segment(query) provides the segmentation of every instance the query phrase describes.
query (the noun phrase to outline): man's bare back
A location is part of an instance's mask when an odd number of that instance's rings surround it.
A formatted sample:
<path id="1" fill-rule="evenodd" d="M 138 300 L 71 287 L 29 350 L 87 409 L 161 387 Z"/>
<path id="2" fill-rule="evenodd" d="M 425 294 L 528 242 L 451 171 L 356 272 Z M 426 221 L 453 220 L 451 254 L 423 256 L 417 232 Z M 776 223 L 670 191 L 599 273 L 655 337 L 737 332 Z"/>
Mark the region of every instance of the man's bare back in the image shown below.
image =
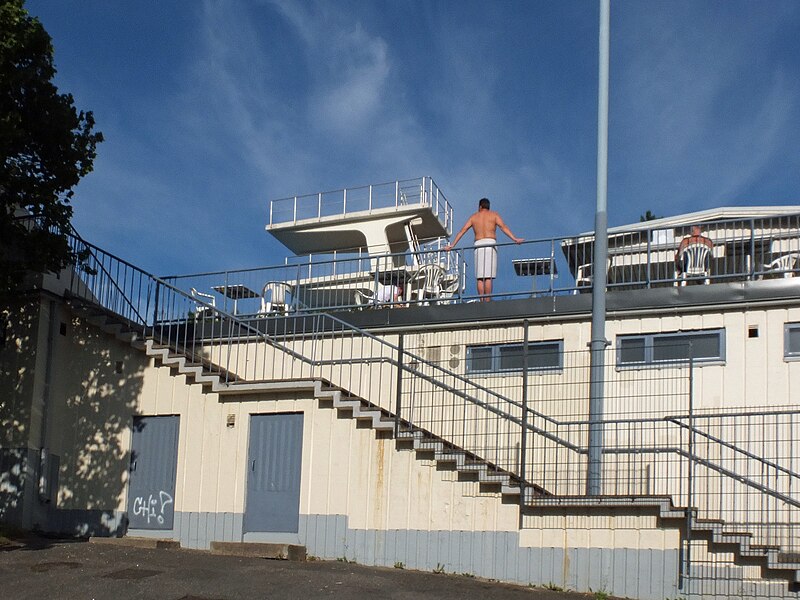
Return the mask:
<path id="1" fill-rule="evenodd" d="M 470 217 L 469 221 L 475 236 L 475 241 L 487 238 L 496 239 L 496 230 L 498 226 L 504 227 L 505 225 L 500 216 L 497 212 L 490 210 L 479 210 Z"/>
<path id="2" fill-rule="evenodd" d="M 498 227 L 516 243 L 521 243 L 524 239 L 516 237 L 506 225 L 498 213 L 488 208 L 481 208 L 469 217 L 463 228 L 457 234 L 453 242 L 446 247 L 447 251 L 456 245 L 461 238 L 469 229 L 473 230 L 476 242 L 483 239 L 496 239 L 496 231 Z"/>

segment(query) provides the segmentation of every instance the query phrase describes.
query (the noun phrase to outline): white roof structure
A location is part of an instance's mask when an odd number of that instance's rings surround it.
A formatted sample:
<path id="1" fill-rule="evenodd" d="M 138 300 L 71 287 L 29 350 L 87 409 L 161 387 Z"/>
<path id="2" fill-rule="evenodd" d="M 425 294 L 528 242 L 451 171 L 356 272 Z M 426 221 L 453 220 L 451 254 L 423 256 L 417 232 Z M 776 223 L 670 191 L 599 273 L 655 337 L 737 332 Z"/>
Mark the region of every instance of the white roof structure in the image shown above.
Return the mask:
<path id="1" fill-rule="evenodd" d="M 787 205 L 783 206 L 762 206 L 722 207 L 651 220 L 613 227 L 608 229 L 609 235 L 624 232 L 685 227 L 709 221 L 734 220 L 790 215 L 800 213 L 800 205 Z M 594 231 L 582 233 L 579 237 L 594 236 Z"/>
<path id="2" fill-rule="evenodd" d="M 453 209 L 430 177 L 414 179 L 273 200 L 270 204 L 270 218 L 266 230 L 297 255 L 338 251 L 366 250 L 371 256 L 407 250 L 416 240 L 423 241 L 449 236 L 452 231 Z"/>

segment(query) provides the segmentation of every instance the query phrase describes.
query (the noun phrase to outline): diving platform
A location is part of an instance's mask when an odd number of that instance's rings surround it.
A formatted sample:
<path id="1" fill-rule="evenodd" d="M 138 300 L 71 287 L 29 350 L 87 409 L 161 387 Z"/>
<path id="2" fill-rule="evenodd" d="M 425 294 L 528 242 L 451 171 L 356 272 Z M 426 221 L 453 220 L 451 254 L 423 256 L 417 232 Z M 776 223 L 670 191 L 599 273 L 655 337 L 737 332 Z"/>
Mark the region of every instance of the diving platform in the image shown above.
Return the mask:
<path id="1" fill-rule="evenodd" d="M 432 179 L 427 177 L 413 179 L 272 200 L 269 209 L 269 222 L 265 229 L 296 255 L 347 251 L 360 252 L 375 256 L 407 251 L 427 241 L 449 237 L 452 233 L 453 209 Z"/>

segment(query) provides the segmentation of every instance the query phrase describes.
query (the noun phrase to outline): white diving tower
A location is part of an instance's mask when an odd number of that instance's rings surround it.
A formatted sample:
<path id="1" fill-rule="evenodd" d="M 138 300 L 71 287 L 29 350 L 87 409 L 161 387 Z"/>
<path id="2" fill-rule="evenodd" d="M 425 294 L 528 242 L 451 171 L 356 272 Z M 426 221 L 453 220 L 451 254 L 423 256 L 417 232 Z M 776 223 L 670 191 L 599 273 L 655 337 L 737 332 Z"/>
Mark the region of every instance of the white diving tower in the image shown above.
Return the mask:
<path id="1" fill-rule="evenodd" d="M 324 253 L 357 252 L 373 257 L 409 252 L 418 253 L 420 243 L 448 237 L 452 234 L 453 209 L 430 176 L 413 179 L 287 198 L 271 201 L 267 231 L 296 255 Z"/>
<path id="2" fill-rule="evenodd" d="M 301 306 L 351 306 L 375 298 L 380 285 L 403 283 L 404 301 L 432 296 L 438 298 L 451 297 L 458 291 L 459 275 L 458 262 L 442 251 L 443 243 L 452 233 L 453 209 L 430 176 L 413 179 L 274 200 L 270 202 L 267 231 L 303 261 L 295 264 L 304 264 L 294 281 L 281 282 Z"/>

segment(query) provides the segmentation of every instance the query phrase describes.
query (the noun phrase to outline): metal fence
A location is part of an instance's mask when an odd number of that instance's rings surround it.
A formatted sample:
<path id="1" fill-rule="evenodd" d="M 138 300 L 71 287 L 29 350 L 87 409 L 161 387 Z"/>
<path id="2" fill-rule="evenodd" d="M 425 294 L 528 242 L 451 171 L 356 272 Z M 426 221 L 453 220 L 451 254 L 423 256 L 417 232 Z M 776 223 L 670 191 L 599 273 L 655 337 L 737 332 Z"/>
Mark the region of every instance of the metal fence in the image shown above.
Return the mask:
<path id="1" fill-rule="evenodd" d="M 371 213 L 376 210 L 406 206 L 429 207 L 447 231 L 452 231 L 453 209 L 439 188 L 430 176 L 384 183 L 272 200 L 269 205 L 269 226 L 283 224 L 294 224 L 300 221 L 319 220 L 327 217 L 344 216 L 355 213 Z"/>
<path id="2" fill-rule="evenodd" d="M 290 257 L 281 265 L 254 268 L 170 276 L 162 278 L 185 292 L 205 295 L 224 310 L 241 314 L 262 314 L 276 285 L 281 286 L 288 311 L 310 311 L 340 309 L 361 309 L 372 304 L 382 284 L 399 283 L 408 286 L 397 306 L 432 302 L 469 302 L 477 299 L 473 274 L 473 246 L 445 252 L 441 240 L 427 242 L 421 249 L 389 254 L 371 254 L 369 248 L 355 248 L 334 253 Z M 794 277 L 800 274 L 800 214 L 769 217 L 710 221 L 701 224 L 701 235 L 710 245 L 708 252 L 699 258 L 698 272 L 688 273 L 682 262 L 680 249 L 683 242 L 691 239 L 691 225 L 654 228 L 644 225 L 633 231 L 613 231 L 609 236 L 608 291 Z M 492 295 L 496 300 L 591 292 L 594 236 L 588 235 L 530 240 L 520 244 L 498 243 L 498 275 Z M 417 275 L 422 265 L 439 265 L 444 275 L 423 294 L 413 293 L 420 287 L 423 274 Z"/>
<path id="3" fill-rule="evenodd" d="M 116 317 L 117 322 L 186 358 L 204 374 L 216 374 L 226 383 L 314 379 L 394 413 L 399 433 L 413 428 L 424 430 L 512 475 L 535 492 L 522 494 L 523 501 L 585 496 L 587 466 L 589 369 L 588 351 L 566 353 L 557 348 L 557 358 L 530 352 L 526 322 L 519 323 L 521 351 L 506 358 L 512 367 L 495 377 L 469 371 L 465 355 L 456 363 L 444 347 L 421 343 L 418 336 L 395 332 L 379 338 L 325 313 L 285 313 L 274 318 L 243 320 L 70 234 L 73 249 L 87 258 L 83 267 L 72 271 L 69 295 Z M 659 368 L 617 369 L 613 349 L 608 349 L 604 370 L 606 409 L 602 424 L 602 497 L 664 496 L 687 513 L 685 577 L 705 581 L 705 572 L 715 575 L 719 556 L 691 537 L 705 525 L 732 534 L 745 532 L 752 546 L 774 546 L 776 555 L 792 559 L 800 553 L 795 523 L 800 522 L 798 410 L 698 411 L 693 408 L 693 362 L 689 360 L 661 364 Z"/>

